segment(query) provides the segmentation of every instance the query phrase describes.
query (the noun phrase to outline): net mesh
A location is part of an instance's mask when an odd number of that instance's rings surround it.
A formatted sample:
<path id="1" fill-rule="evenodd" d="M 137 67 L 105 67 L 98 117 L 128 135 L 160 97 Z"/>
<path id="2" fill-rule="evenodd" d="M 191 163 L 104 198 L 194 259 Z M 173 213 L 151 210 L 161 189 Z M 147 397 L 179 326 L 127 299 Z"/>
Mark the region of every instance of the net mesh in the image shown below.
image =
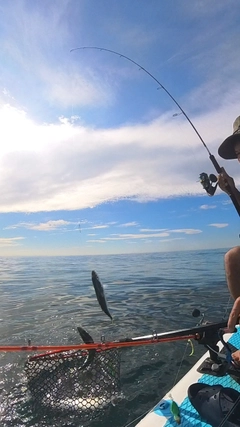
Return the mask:
<path id="1" fill-rule="evenodd" d="M 82 419 L 88 420 L 95 418 L 104 412 L 118 395 L 120 390 L 120 353 L 116 348 L 111 350 L 97 351 L 93 350 L 87 351 L 70 351 L 54 354 L 49 354 L 38 356 L 34 356 L 28 359 L 25 365 L 28 387 L 35 410 L 47 411 L 55 414 L 59 413 L 76 414 Z"/>

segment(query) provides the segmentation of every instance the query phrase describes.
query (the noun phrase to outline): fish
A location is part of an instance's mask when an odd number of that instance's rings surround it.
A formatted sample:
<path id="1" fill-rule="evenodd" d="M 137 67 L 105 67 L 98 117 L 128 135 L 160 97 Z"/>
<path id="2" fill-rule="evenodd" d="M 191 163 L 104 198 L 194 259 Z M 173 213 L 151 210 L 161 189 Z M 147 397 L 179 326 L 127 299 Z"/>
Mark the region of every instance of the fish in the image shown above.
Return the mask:
<path id="1" fill-rule="evenodd" d="M 106 396 L 100 396 L 96 397 L 92 396 L 94 397 L 87 397 L 71 398 L 67 397 L 64 399 L 60 399 L 57 403 L 53 400 L 50 400 L 48 397 L 45 401 L 41 402 L 45 405 L 53 409 L 57 409 L 63 411 L 67 410 L 86 411 L 91 411 L 102 408 L 109 404 L 111 400 L 111 399 L 104 397 Z"/>
<path id="2" fill-rule="evenodd" d="M 94 343 L 94 341 L 90 334 L 88 334 L 88 332 L 81 327 L 77 327 L 77 330 L 81 337 L 84 342 L 84 343 L 88 344 L 89 343 Z M 97 350 L 93 349 L 92 350 L 88 350 L 88 356 L 86 360 L 80 369 L 84 369 L 88 367 L 93 361 Z"/>
<path id="3" fill-rule="evenodd" d="M 109 311 L 108 308 L 106 299 L 103 286 L 101 283 L 99 278 L 96 272 L 94 271 L 92 271 L 92 281 L 95 291 L 98 302 L 102 310 L 106 315 L 110 317 L 111 321 L 113 319 L 112 316 Z"/>

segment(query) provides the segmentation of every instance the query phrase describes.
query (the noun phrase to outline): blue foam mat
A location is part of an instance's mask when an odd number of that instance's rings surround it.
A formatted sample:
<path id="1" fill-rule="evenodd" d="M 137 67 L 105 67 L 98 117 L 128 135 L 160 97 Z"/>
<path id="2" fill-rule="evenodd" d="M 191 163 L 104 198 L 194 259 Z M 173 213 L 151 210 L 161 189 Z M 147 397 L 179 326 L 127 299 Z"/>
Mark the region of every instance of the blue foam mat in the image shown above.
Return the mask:
<path id="1" fill-rule="evenodd" d="M 210 425 L 202 421 L 198 413 L 193 407 L 190 402 L 187 396 L 183 401 L 179 407 L 180 409 L 181 422 L 180 426 L 185 427 L 195 426 L 198 427 L 211 427 Z M 203 383 L 210 385 L 214 385 L 219 384 L 225 387 L 230 387 L 240 392 L 240 386 L 231 376 L 227 375 L 220 377 L 204 374 L 201 377 L 198 382 Z M 228 342 L 238 349 L 240 349 L 240 329 L 237 330 L 239 331 L 233 334 Z M 175 427 L 179 425 L 174 420 L 172 416 L 171 418 L 166 421 L 164 427 Z"/>

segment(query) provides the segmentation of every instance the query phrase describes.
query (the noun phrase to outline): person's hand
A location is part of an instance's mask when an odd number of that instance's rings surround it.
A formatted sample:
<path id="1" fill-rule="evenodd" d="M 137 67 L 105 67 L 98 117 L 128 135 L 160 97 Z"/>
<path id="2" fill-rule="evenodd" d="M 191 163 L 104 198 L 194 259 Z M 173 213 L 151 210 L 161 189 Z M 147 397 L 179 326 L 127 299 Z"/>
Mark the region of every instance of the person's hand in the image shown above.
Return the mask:
<path id="1" fill-rule="evenodd" d="M 232 309 L 228 319 L 228 324 L 226 330 L 225 328 L 225 333 L 231 333 L 234 331 L 235 327 L 235 325 L 239 323 L 240 309 L 240 297 L 238 297 L 235 301 Z"/>
<path id="2" fill-rule="evenodd" d="M 232 356 L 233 360 L 235 363 L 236 364 L 239 366 L 240 366 L 240 350 L 236 350 L 238 351 L 233 352 L 231 356 Z"/>
<path id="3" fill-rule="evenodd" d="M 218 177 L 218 184 L 221 190 L 225 192 L 230 195 L 230 193 L 233 194 L 236 190 L 235 183 L 232 177 L 229 176 L 226 172 L 224 168 L 222 168 L 222 170 Z"/>

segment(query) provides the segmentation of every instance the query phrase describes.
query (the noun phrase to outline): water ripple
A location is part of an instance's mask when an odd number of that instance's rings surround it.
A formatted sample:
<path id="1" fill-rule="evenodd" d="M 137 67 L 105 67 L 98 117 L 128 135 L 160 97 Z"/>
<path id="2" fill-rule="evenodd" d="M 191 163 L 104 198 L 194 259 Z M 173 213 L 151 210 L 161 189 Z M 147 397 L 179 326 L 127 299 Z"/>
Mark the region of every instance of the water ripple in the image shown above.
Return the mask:
<path id="1" fill-rule="evenodd" d="M 193 326 L 194 320 L 191 315 L 192 310 L 197 307 L 212 321 L 221 320 L 226 311 L 228 296 L 223 265 L 224 250 L 211 251 L 145 254 L 139 255 L 117 255 L 92 257 L 0 258 L 0 288 L 1 292 L 0 309 L 0 344 L 25 345 L 30 338 L 33 344 L 68 344 L 82 342 L 75 328 L 80 325 L 86 328 L 96 341 L 103 335 L 108 340 L 129 336 L 135 336 Z M 196 361 L 204 350 L 200 346 L 196 346 L 195 355 L 191 357 L 187 356 L 181 366 L 179 365 L 186 347 L 185 343 L 163 344 L 122 350 L 121 378 L 123 396 L 116 405 L 111 407 L 107 418 L 102 422 L 92 422 L 90 427 L 106 427 L 110 426 L 121 427 L 151 408 L 172 385 L 179 369 L 179 379 Z M 0 404 L 2 420 L 1 426 L 28 427 L 66 426 L 79 427 L 80 423 L 73 419 L 51 422 L 46 417 L 41 419 L 31 412 L 24 373 L 24 365 L 27 355 L 23 353 L 0 353 Z M 114 318 L 113 323 L 104 315 L 98 305 L 91 281 L 91 273 L 93 269 L 97 271 L 104 286 L 109 308 Z"/>

